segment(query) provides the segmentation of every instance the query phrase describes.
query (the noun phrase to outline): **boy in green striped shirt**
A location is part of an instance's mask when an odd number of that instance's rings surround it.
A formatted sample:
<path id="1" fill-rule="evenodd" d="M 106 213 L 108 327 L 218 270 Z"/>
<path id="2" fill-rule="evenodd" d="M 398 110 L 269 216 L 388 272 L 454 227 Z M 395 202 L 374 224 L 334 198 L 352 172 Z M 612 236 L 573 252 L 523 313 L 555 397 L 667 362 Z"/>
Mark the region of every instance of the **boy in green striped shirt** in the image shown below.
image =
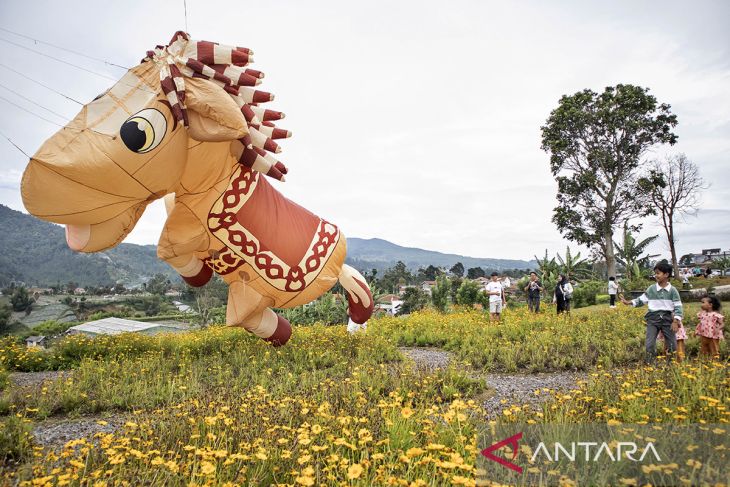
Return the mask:
<path id="1" fill-rule="evenodd" d="M 645 316 L 646 322 L 646 363 L 652 363 L 656 357 L 656 341 L 658 334 L 662 333 L 669 351 L 668 357 L 671 361 L 671 356 L 676 350 L 677 343 L 676 338 L 676 333 L 680 326 L 683 315 L 682 302 L 678 291 L 669 281 L 673 267 L 664 260 L 654 267 L 656 283 L 648 287 L 645 293 L 638 298 L 630 301 L 620 296 L 623 304 L 637 307 L 647 303 L 648 310 Z"/>

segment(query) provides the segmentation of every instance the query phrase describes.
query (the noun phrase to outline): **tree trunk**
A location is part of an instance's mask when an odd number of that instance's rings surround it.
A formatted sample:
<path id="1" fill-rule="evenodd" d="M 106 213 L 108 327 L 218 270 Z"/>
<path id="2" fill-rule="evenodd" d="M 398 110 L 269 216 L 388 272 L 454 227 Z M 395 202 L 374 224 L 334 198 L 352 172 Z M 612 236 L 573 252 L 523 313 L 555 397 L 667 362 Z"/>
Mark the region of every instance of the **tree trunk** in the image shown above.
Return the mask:
<path id="1" fill-rule="evenodd" d="M 671 256 L 674 275 L 675 278 L 679 278 L 679 271 L 676 253 L 675 244 L 673 233 L 673 229 L 670 224 L 668 231 L 668 241 L 670 249 Z"/>
<path id="2" fill-rule="evenodd" d="M 673 211 L 666 211 L 662 210 L 662 222 L 665 229 L 670 250 L 673 269 L 674 277 L 677 278 L 679 277 L 679 271 L 676 253 L 675 245 L 675 241 L 673 233 Z"/>
<path id="3" fill-rule="evenodd" d="M 605 246 L 605 256 L 606 260 L 607 270 L 608 277 L 616 276 L 616 264 L 614 246 L 612 238 L 613 238 L 613 232 L 611 228 L 604 234 Z"/>

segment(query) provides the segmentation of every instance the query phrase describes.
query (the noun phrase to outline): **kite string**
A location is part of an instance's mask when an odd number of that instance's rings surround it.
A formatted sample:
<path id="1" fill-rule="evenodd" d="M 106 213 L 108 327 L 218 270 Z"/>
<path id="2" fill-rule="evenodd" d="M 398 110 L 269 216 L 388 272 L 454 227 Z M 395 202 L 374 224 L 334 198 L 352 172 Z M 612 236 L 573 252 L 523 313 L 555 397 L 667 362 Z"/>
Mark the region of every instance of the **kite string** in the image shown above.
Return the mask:
<path id="1" fill-rule="evenodd" d="M 19 151 L 28 158 L 32 158 L 21 148 L 6 135 L 1 131 L 0 130 L 0 135 L 1 135 L 11 144 Z"/>
<path id="2" fill-rule="evenodd" d="M 101 62 L 108 65 L 118 67 L 124 69 L 129 69 L 131 68 L 121 65 L 85 54 L 77 51 L 59 46 L 52 43 L 36 39 L 32 37 L 12 31 L 3 27 L 0 27 L 0 30 L 7 32 L 11 34 L 31 40 L 37 43 L 45 44 L 64 51 L 93 60 Z"/>
<path id="3" fill-rule="evenodd" d="M 0 41 L 5 42 L 37 54 L 67 65 L 95 75 L 138 90 L 150 93 L 157 94 L 157 92 L 137 85 L 131 85 L 115 78 L 83 67 L 47 54 L 8 40 L 4 38 L 0 37 Z"/>
<path id="4" fill-rule="evenodd" d="M 186 0 L 183 0 L 184 6 L 185 25 L 185 32 L 188 33 L 189 33 L 188 27 L 187 8 L 186 4 Z"/>
<path id="5" fill-rule="evenodd" d="M 0 67 L 7 69 L 25 78 L 32 82 L 33 82 L 67 99 L 76 103 L 83 106 L 85 104 L 49 86 L 26 75 L 0 62 Z"/>
<path id="6" fill-rule="evenodd" d="M 34 105 L 39 107 L 46 111 L 55 115 L 62 119 L 64 122 L 68 122 L 67 117 L 56 112 L 40 104 L 10 88 L 0 83 L 0 87 L 4 88 L 6 90 L 27 101 Z"/>

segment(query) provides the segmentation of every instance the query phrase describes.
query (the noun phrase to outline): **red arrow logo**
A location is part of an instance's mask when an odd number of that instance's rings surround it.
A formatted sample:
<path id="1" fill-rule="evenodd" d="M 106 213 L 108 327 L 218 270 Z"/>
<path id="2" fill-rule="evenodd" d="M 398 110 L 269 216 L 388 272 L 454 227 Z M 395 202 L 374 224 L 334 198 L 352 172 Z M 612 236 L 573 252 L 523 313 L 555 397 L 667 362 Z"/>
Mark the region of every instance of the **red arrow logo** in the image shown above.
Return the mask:
<path id="1" fill-rule="evenodd" d="M 523 470 L 522 468 L 501 457 L 495 455 L 491 452 L 498 450 L 506 445 L 510 445 L 513 452 L 512 460 L 515 460 L 518 453 L 518 442 L 522 437 L 523 433 L 521 432 L 492 445 L 481 451 L 481 455 L 521 474 L 522 474 Z"/>

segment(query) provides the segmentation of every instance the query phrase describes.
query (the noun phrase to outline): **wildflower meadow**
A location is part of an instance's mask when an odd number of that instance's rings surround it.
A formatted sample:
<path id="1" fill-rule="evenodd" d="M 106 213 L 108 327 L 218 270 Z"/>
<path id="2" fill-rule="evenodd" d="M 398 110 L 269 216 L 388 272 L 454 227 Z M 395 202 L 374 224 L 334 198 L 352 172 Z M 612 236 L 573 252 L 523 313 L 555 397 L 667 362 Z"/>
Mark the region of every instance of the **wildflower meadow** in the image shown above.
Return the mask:
<path id="1" fill-rule="evenodd" d="M 534 316 L 522 310 L 508 310 L 501 323 L 491 322 L 483 312 L 468 309 L 446 314 L 426 310 L 406 317 L 384 317 L 371 320 L 367 331 L 349 335 L 343 326 L 300 326 L 288 345 L 277 349 L 240 329 L 217 326 L 182 334 L 150 336 L 127 334 L 93 339 L 71 335 L 49 350 L 31 350 L 7 338 L 0 344 L 0 415 L 0 476 L 6 485 L 301 485 L 478 485 L 478 430 L 488 424 L 645 423 L 730 423 L 730 368 L 724 343 L 719 360 L 699 360 L 694 339 L 689 340 L 685 362 L 643 366 L 643 325 L 640 311 L 603 309 L 563 317 L 548 311 Z M 581 372 L 585 376 L 568 392 L 536 387 L 530 394 L 541 398 L 541 402 L 501 401 L 499 411 L 487 411 L 482 401 L 492 393 L 484 378 L 490 374 L 538 372 L 548 374 L 563 371 Z M 55 421 L 82 421 L 93 426 L 89 434 L 48 445 L 39 444 L 32 430 Z M 421 368 L 398 349 L 403 346 L 439 348 L 453 354 L 448 368 Z M 28 385 L 14 384 L 9 375 L 36 371 L 50 374 L 47 380 Z M 699 474 L 687 477 L 691 484 L 703 477 Z"/>

